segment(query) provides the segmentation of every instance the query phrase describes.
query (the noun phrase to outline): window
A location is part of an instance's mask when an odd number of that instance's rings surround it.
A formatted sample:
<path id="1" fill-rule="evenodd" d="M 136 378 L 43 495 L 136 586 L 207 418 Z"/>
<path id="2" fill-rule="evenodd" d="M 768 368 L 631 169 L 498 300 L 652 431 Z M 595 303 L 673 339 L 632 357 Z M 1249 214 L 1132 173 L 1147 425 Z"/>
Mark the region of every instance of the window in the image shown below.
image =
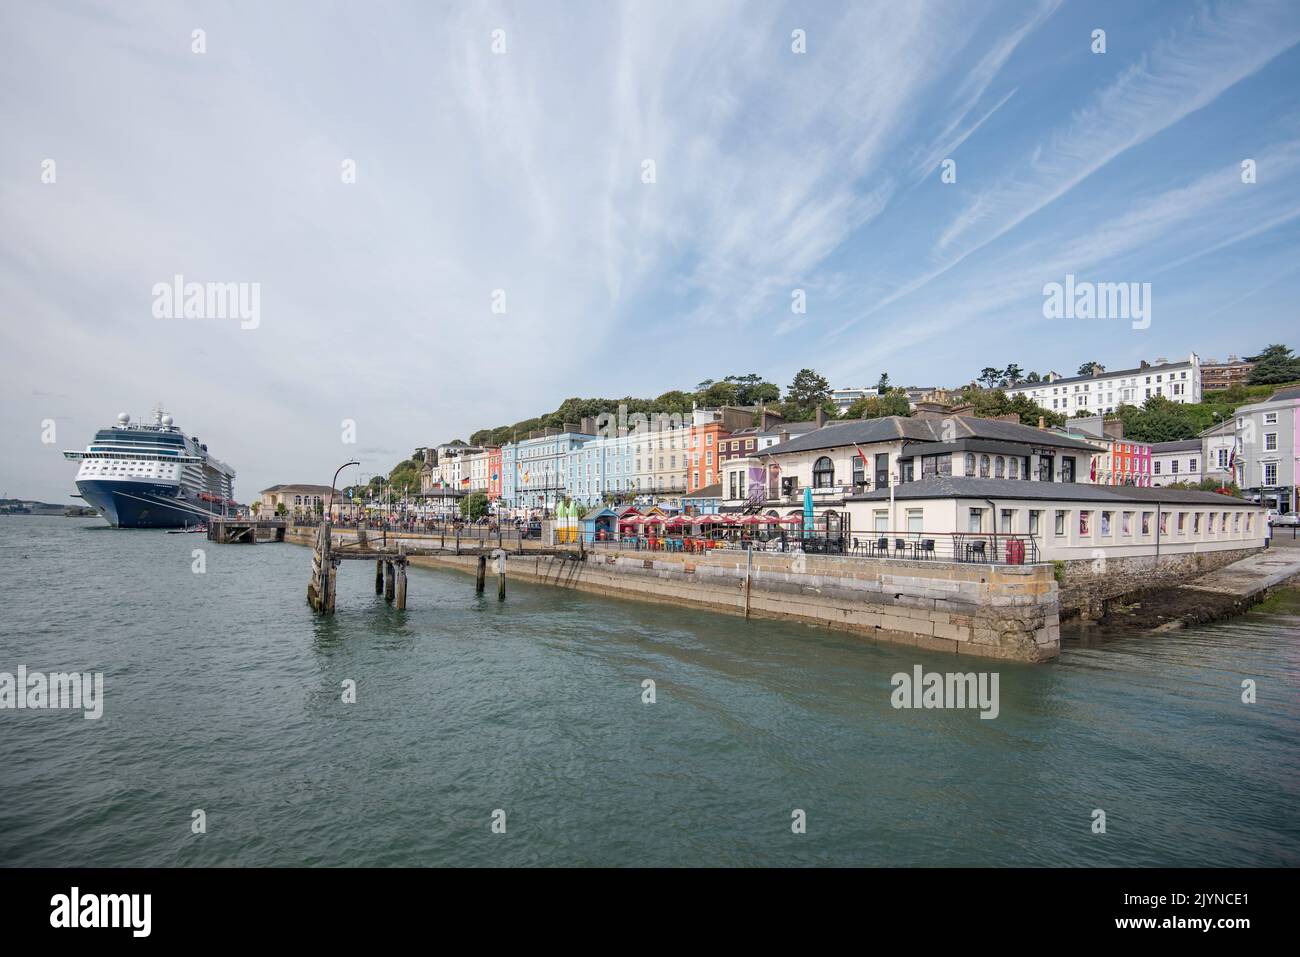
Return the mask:
<path id="1" fill-rule="evenodd" d="M 1101 513 L 1101 536 L 1106 537 L 1111 535 L 1112 512 L 1103 510 Z"/>
<path id="2" fill-rule="evenodd" d="M 997 456 L 994 465 L 994 477 L 1000 479 L 1005 478 L 1005 459 L 1001 456 Z"/>
<path id="3" fill-rule="evenodd" d="M 1087 510 L 1081 510 L 1079 514 L 1079 535 L 1083 537 L 1090 536 L 1091 532 L 1090 524 L 1091 516 L 1091 512 Z"/>
<path id="4" fill-rule="evenodd" d="M 921 533 L 923 530 L 923 509 L 908 509 L 906 515 L 907 531 L 910 533 Z"/>
<path id="5" fill-rule="evenodd" d="M 1237 512 L 1234 512 L 1232 518 L 1232 530 L 1234 534 L 1238 534 L 1240 531 L 1240 523 L 1241 513 Z"/>
<path id="6" fill-rule="evenodd" d="M 874 531 L 884 533 L 889 531 L 888 524 L 888 510 L 874 510 L 873 515 Z"/>
<path id="7" fill-rule="evenodd" d="M 1163 511 L 1160 516 L 1159 525 L 1159 532 L 1162 537 L 1168 534 L 1168 525 L 1169 513 Z"/>
<path id="8" fill-rule="evenodd" d="M 973 477 L 975 474 L 975 456 L 971 453 L 967 453 L 965 456 L 964 475 Z"/>
<path id="9" fill-rule="evenodd" d="M 990 457 L 987 455 L 981 455 L 979 461 L 979 477 L 984 478 L 988 478 L 990 474 Z"/>
<path id="10" fill-rule="evenodd" d="M 1277 483 L 1277 463 L 1266 463 L 1263 467 L 1263 483 L 1267 486 L 1275 486 Z"/>
<path id="11" fill-rule="evenodd" d="M 1143 512 L 1141 518 L 1141 535 L 1146 536 L 1150 535 L 1152 513 L 1148 512 Z"/>
<path id="12" fill-rule="evenodd" d="M 1054 465 L 1054 457 L 1050 455 L 1040 455 L 1039 460 L 1039 481 L 1044 481 L 1049 482 L 1053 481 Z"/>
<path id="13" fill-rule="evenodd" d="M 856 455 L 851 458 L 852 478 L 852 484 L 856 487 L 865 487 L 866 483 L 865 470 L 865 464 L 861 456 Z"/>
<path id="14" fill-rule="evenodd" d="M 1009 470 L 1009 478 L 1014 480 L 1019 479 L 1020 465 L 1020 461 L 1019 457 L 1011 457 L 1008 462 Z"/>
<path id="15" fill-rule="evenodd" d="M 1190 458 L 1188 465 L 1188 473 L 1195 473 L 1197 470 L 1197 458 Z"/>
<path id="16" fill-rule="evenodd" d="M 1000 513 L 1000 531 L 1003 533 L 1010 533 L 1013 531 L 1014 511 L 1010 509 L 1002 509 Z"/>
<path id="17" fill-rule="evenodd" d="M 834 483 L 834 469 L 830 458 L 825 455 L 816 460 L 813 470 L 813 487 L 819 489 L 832 487 Z"/>
<path id="18" fill-rule="evenodd" d="M 912 460 L 908 460 L 900 463 L 900 468 L 901 474 L 900 481 L 904 483 L 912 482 L 914 479 L 914 464 Z"/>
<path id="19" fill-rule="evenodd" d="M 1263 414 L 1263 424 L 1268 425 L 1275 425 L 1278 421 L 1278 416 L 1277 412 L 1267 412 Z"/>
<path id="20" fill-rule="evenodd" d="M 1217 457 L 1218 467 L 1222 469 L 1226 469 L 1229 461 L 1229 451 L 1225 448 L 1220 448 L 1217 452 Z"/>
<path id="21" fill-rule="evenodd" d="M 1042 513 L 1041 510 L 1030 510 L 1029 515 L 1028 530 L 1030 535 L 1035 535 L 1039 534 L 1041 517 Z M 1016 459 L 1012 459 L 1013 464 Z"/>
<path id="22" fill-rule="evenodd" d="M 1121 535 L 1129 537 L 1132 533 L 1132 512 L 1125 511 L 1121 513 Z"/>
<path id="23" fill-rule="evenodd" d="M 1276 451 L 1278 448 L 1278 432 L 1269 432 L 1264 434 L 1264 451 Z"/>
<path id="24" fill-rule="evenodd" d="M 889 486 L 889 458 L 888 453 L 880 453 L 875 456 L 875 484 L 876 488 L 883 488 Z"/>
<path id="25" fill-rule="evenodd" d="M 1179 474 L 1179 462 L 1175 459 L 1171 461 L 1171 474 Z"/>
<path id="26" fill-rule="evenodd" d="M 1201 529 L 1201 513 L 1193 513 L 1193 521 L 1192 530 L 1193 534 L 1199 534 Z"/>
<path id="27" fill-rule="evenodd" d="M 1186 512 L 1179 512 L 1177 516 L 1176 529 L 1178 534 L 1185 534 L 1186 528 Z"/>
<path id="28" fill-rule="evenodd" d="M 970 508 L 968 514 L 968 531 L 978 533 L 983 531 L 983 515 L 984 509 L 980 508 Z"/>
<path id="29" fill-rule="evenodd" d="M 1162 463 L 1158 460 L 1153 463 L 1153 474 L 1157 475 L 1161 475 L 1161 469 Z"/>
<path id="30" fill-rule="evenodd" d="M 1063 457 L 1061 464 L 1061 472 L 1060 481 L 1072 484 L 1075 480 L 1075 459 L 1072 457 Z"/>

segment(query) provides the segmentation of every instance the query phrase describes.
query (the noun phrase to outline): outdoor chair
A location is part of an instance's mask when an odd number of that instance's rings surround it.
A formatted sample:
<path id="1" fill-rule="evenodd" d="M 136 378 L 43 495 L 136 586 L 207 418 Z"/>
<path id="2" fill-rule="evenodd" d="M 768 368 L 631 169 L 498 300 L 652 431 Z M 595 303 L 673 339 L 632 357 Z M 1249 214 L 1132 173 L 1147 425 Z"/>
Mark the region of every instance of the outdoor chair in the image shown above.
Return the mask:
<path id="1" fill-rule="evenodd" d="M 881 555 L 888 555 L 888 538 L 881 538 L 876 541 L 875 548 L 876 554 Z"/>
<path id="2" fill-rule="evenodd" d="M 935 541 L 932 539 L 923 539 L 920 544 L 920 553 L 923 558 L 933 558 L 935 551 Z"/>

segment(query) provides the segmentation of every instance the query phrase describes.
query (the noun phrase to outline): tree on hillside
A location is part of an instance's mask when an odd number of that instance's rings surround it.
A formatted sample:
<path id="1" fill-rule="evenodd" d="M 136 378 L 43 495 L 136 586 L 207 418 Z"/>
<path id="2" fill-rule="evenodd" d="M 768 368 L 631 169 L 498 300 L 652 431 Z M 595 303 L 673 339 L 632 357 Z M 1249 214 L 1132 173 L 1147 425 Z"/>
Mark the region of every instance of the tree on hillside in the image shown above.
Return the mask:
<path id="1" fill-rule="evenodd" d="M 1281 344 L 1270 344 L 1256 358 L 1256 364 L 1249 376 L 1248 383 L 1252 385 L 1287 383 L 1300 380 L 1300 358 L 1295 357 L 1290 348 Z"/>
<path id="2" fill-rule="evenodd" d="M 1042 381 L 1040 375 L 1035 371 L 1029 372 L 1024 381 L 1028 383 L 1037 383 Z"/>
<path id="3" fill-rule="evenodd" d="M 811 369 L 804 368 L 797 373 L 787 389 L 785 399 L 786 404 L 800 409 L 813 411 L 830 399 L 830 388 L 828 380 Z"/>
<path id="4" fill-rule="evenodd" d="M 905 392 L 899 388 L 882 395 L 868 395 L 855 401 L 844 413 L 844 419 L 870 419 L 891 416 L 909 416 L 910 406 Z"/>
<path id="5" fill-rule="evenodd" d="M 738 405 L 738 388 L 734 383 L 726 381 L 715 382 L 702 392 L 699 398 L 701 406 L 714 408 L 725 405 Z"/>
<path id="6" fill-rule="evenodd" d="M 766 381 L 754 372 L 744 375 L 735 375 L 727 376 L 724 381 L 735 384 L 737 392 L 736 404 L 746 406 L 777 402 L 780 398 L 780 389 L 776 384 Z"/>
<path id="7" fill-rule="evenodd" d="M 983 383 L 990 389 L 994 388 L 1003 376 L 1003 370 L 992 367 L 984 367 L 976 380 Z"/>
<path id="8" fill-rule="evenodd" d="M 1081 364 L 1077 372 L 1078 376 L 1089 376 L 1105 372 L 1105 367 L 1099 363 L 1093 362 L 1086 362 Z"/>
<path id="9" fill-rule="evenodd" d="M 1017 363 L 1009 363 L 1003 374 L 1009 384 L 1014 385 L 1023 379 L 1023 370 Z"/>
<path id="10" fill-rule="evenodd" d="M 1046 410 L 1024 395 L 1016 395 L 1013 399 L 1000 389 L 985 390 L 971 385 L 961 391 L 959 402 L 973 406 L 973 412 L 976 416 L 987 417 L 1016 414 L 1022 424 L 1037 427 L 1041 416 L 1047 426 L 1063 426 L 1066 420 L 1062 413 Z"/>

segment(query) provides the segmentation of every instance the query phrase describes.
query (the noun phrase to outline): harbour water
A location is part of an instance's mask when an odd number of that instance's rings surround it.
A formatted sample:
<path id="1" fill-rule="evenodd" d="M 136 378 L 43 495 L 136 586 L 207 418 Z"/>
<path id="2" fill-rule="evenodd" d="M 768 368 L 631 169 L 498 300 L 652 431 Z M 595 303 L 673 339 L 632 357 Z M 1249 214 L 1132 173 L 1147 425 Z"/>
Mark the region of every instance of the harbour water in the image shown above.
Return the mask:
<path id="1" fill-rule="evenodd" d="M 507 602 L 475 594 L 469 575 L 412 568 L 407 612 L 397 612 L 373 593 L 373 568 L 344 565 L 335 616 L 317 618 L 304 602 L 311 552 L 293 545 L 214 546 L 200 536 L 109 529 L 99 519 L 0 518 L 0 670 L 104 672 L 104 717 L 86 721 L 78 711 L 0 710 L 0 863 L 7 865 L 1247 865 L 1297 865 L 1300 856 L 1300 597 L 1287 591 L 1243 618 L 1167 634 L 1067 638 L 1060 660 L 1037 665 L 977 661 L 870 642 L 823 629 L 587 595 L 511 581 Z M 976 710 L 895 710 L 890 676 L 919 664 L 929 671 L 998 671 L 999 716 L 983 721 Z M 1242 703 L 1242 680 L 1256 681 L 1257 703 Z M 191 833 L 193 810 L 206 812 L 207 833 Z M 793 810 L 806 811 L 807 833 L 792 833 Z M 1105 810 L 1106 834 L 1092 833 L 1095 809 Z M 656 703 L 642 703 L 644 679 L 656 683 Z M 356 704 L 340 700 L 348 680 L 357 682 Z M 490 828 L 496 809 L 505 810 L 506 833 Z"/>

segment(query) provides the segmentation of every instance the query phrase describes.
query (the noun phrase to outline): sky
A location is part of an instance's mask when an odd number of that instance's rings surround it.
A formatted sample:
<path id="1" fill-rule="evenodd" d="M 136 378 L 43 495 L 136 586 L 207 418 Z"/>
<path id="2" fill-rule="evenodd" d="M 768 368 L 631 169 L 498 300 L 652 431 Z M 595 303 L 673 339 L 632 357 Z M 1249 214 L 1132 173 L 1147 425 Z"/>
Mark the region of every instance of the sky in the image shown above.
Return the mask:
<path id="1" fill-rule="evenodd" d="M 803 366 L 821 371 L 835 385 L 962 385 L 991 365 L 1072 374 L 1086 360 L 1119 370 L 1145 359 L 1247 355 L 1277 340 L 1300 348 L 1300 4 L 1292 2 L 772 2 L 270 3 L 76 3 L 0 4 L 0 495 L 70 503 L 76 464 L 62 458 L 123 412 L 144 417 L 157 401 L 234 469 L 241 502 L 273 483 L 327 484 L 337 465 L 358 458 L 349 476 L 384 472 L 415 449 L 550 411 L 568 396 L 653 396 L 730 374 L 758 373 L 785 386 Z M 1150 283 L 1150 321 L 1045 317 L 1044 286 L 1070 276 L 1092 283 Z M 186 314 L 158 290 L 176 278 L 257 291 L 255 319 Z"/>

